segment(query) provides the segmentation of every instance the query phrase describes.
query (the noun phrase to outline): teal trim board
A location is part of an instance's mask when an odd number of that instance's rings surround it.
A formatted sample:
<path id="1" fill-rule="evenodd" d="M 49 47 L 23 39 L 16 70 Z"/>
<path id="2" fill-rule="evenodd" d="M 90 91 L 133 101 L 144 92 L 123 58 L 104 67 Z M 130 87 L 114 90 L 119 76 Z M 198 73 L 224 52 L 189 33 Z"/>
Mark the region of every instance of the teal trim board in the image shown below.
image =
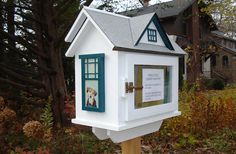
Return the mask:
<path id="1" fill-rule="evenodd" d="M 82 84 L 81 82 L 82 89 L 82 93 L 81 91 L 82 97 L 82 110 L 97 112 L 105 112 L 105 62 L 105 54 L 89 54 L 85 55 L 79 55 L 79 59 L 81 59 L 81 78 Z"/>
<path id="2" fill-rule="evenodd" d="M 151 23 L 152 22 L 154 23 L 164 43 L 167 48 L 171 50 L 175 50 L 174 49 L 164 29 L 160 22 L 159 18 L 158 18 L 157 14 L 154 14 L 150 21 L 149 22 L 144 30 L 141 34 L 139 38 L 135 44 L 135 45 L 139 45 L 138 44 L 146 31 L 147 31 L 149 26 Z"/>

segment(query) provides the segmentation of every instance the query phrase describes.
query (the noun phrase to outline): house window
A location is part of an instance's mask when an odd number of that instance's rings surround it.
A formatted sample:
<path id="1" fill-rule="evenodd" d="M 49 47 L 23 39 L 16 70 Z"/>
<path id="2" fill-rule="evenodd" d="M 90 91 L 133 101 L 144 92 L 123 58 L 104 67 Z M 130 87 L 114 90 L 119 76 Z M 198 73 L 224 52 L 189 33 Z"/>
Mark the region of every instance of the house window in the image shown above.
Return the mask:
<path id="1" fill-rule="evenodd" d="M 226 55 L 222 57 L 222 65 L 224 66 L 228 66 L 229 65 L 228 56 L 227 57 Z"/>
<path id="2" fill-rule="evenodd" d="M 223 43 L 226 47 L 227 42 L 224 38 L 223 41 Z"/>
<path id="3" fill-rule="evenodd" d="M 230 41 L 229 44 L 229 48 L 233 48 L 233 42 Z"/>
<path id="4" fill-rule="evenodd" d="M 211 58 L 211 66 L 214 67 L 216 66 L 216 55 L 213 55 Z"/>
<path id="5" fill-rule="evenodd" d="M 148 39 L 148 41 L 153 42 L 157 42 L 157 31 L 154 29 L 147 29 Z"/>
<path id="6" fill-rule="evenodd" d="M 92 111 L 99 112 L 104 112 L 105 110 L 105 97 L 104 78 L 104 54 L 92 54 L 88 55 L 80 55 L 79 57 L 81 60 L 81 69 L 82 85 L 81 83 L 82 89 L 82 110 Z"/>

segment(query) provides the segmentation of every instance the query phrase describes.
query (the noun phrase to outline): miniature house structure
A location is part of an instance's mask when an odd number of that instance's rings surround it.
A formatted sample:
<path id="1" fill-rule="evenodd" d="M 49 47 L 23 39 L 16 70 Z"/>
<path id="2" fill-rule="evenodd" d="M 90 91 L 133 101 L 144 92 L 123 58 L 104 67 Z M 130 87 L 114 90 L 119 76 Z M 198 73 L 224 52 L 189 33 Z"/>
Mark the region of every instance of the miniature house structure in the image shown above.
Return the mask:
<path id="1" fill-rule="evenodd" d="M 159 130 L 163 120 L 172 117 L 180 115 L 178 108 L 178 57 L 186 53 L 164 32 L 157 15 L 153 13 L 134 17 L 128 17 L 86 7 L 84 6 L 65 39 L 66 42 L 72 42 L 66 54 L 67 57 L 75 57 L 76 107 L 76 117 L 71 121 L 76 124 L 91 126 L 94 134 L 100 139 L 105 139 L 109 138 L 114 142 L 121 142 Z"/>

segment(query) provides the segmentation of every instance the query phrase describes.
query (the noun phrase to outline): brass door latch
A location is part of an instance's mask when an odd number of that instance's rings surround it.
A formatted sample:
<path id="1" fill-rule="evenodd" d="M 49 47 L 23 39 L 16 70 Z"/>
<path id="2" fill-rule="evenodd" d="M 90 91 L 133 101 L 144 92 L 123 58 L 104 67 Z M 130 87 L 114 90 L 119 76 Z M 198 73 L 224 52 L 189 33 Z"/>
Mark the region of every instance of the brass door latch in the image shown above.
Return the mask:
<path id="1" fill-rule="evenodd" d="M 143 89 L 143 86 L 135 86 L 134 87 L 133 82 L 125 82 L 125 92 L 128 93 L 132 93 L 134 89 L 136 90 Z"/>

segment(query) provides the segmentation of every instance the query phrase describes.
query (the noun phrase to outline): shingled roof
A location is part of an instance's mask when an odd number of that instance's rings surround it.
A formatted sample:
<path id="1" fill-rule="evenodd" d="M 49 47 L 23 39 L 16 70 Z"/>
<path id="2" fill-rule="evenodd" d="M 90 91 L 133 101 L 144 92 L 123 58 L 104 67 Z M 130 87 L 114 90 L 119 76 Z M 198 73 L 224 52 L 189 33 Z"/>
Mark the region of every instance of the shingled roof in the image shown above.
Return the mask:
<path id="1" fill-rule="evenodd" d="M 80 14 L 77 18 L 71 29 L 65 39 L 66 42 L 70 42 L 74 43 L 77 34 L 81 29 L 86 20 L 93 20 L 97 27 L 101 30 L 114 46 L 113 50 L 122 50 L 142 52 L 145 51 L 160 53 L 173 54 L 173 55 L 186 54 L 173 40 L 169 39 L 168 35 L 164 32 L 163 36 L 168 42 L 172 48 L 171 50 L 167 45 L 165 46 L 154 45 L 152 44 L 138 43 L 139 39 L 142 35 L 143 32 L 152 19 L 153 18 L 158 18 L 155 13 L 152 13 L 136 17 L 128 17 L 121 15 L 100 10 L 94 9 L 88 7 L 84 7 Z M 67 56 L 73 56 L 75 51 L 69 51 L 73 48 L 71 46 L 66 53 Z"/>
<path id="2" fill-rule="evenodd" d="M 161 3 L 160 3 L 146 7 L 144 7 L 128 11 L 123 12 L 119 13 L 121 14 L 132 17 L 133 16 L 137 16 L 155 12 L 158 16 L 160 18 L 164 18 L 173 16 L 177 16 L 177 15 L 185 10 L 190 6 L 192 5 L 195 0 L 172 0 L 172 1 Z"/>

